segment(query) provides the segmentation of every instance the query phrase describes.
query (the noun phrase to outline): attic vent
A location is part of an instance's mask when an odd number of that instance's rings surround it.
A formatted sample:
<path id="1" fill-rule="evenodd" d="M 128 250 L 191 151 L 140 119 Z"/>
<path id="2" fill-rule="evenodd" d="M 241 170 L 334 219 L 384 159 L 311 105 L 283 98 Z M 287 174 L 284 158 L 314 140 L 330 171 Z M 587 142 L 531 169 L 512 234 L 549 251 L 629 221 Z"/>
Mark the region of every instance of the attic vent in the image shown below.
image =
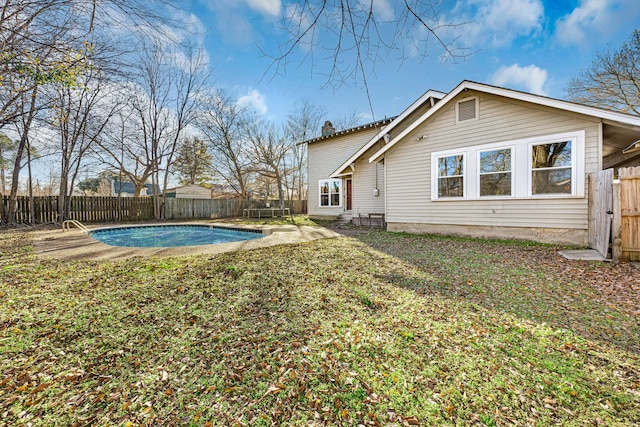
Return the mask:
<path id="1" fill-rule="evenodd" d="M 477 98 L 473 98 L 466 100 L 462 101 L 457 104 L 457 121 L 460 122 L 468 120 L 472 120 L 477 118 Z"/>

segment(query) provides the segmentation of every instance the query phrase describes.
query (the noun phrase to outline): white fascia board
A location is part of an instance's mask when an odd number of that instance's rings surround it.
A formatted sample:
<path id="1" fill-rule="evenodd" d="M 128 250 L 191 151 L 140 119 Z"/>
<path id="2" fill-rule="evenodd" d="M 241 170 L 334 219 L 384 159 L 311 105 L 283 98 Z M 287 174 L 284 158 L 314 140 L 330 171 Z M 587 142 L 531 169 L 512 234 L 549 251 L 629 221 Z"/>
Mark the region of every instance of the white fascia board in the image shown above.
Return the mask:
<path id="1" fill-rule="evenodd" d="M 463 81 L 437 104 L 420 117 L 406 129 L 369 158 L 370 163 L 377 161 L 394 145 L 441 108 L 442 108 L 452 99 L 464 90 L 472 90 L 504 97 L 572 112 L 631 126 L 640 126 L 640 117 L 631 115 L 578 104 L 546 97 L 478 83 L 467 81 Z"/>
<path id="2" fill-rule="evenodd" d="M 571 102 L 523 92 L 472 82 L 465 82 L 465 88 L 478 91 L 532 103 L 586 115 L 602 119 L 630 125 L 640 126 L 640 117 L 624 113 L 607 110 L 600 108 L 578 104 Z"/>
<path id="3" fill-rule="evenodd" d="M 362 147 L 333 172 L 330 176 L 332 178 L 337 178 L 345 175 L 345 170 L 363 155 L 372 146 L 414 111 L 418 108 L 427 100 L 431 97 L 435 98 L 442 99 L 446 96 L 446 93 L 430 89 L 415 101 L 389 124 L 383 128 L 375 135 Z"/>
<path id="4" fill-rule="evenodd" d="M 369 158 L 369 164 L 378 161 L 384 154 L 387 151 L 399 141 L 401 140 L 429 117 L 442 108 L 453 98 L 464 89 L 463 84 L 466 82 L 463 82 L 443 98 L 433 107 L 426 111 L 423 115 L 419 117 L 402 132 L 399 134 L 383 147 Z"/>

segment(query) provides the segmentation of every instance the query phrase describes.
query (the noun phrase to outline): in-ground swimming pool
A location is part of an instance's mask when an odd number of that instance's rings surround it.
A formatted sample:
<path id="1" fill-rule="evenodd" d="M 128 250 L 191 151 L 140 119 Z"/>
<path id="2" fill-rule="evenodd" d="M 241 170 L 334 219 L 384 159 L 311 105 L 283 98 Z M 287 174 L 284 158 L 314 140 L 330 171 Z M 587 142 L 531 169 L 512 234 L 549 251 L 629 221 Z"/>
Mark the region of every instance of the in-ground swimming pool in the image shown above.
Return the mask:
<path id="1" fill-rule="evenodd" d="M 90 232 L 91 237 L 101 242 L 112 246 L 129 247 L 170 247 L 195 246 L 252 240 L 263 237 L 262 231 L 256 230 L 199 225 L 151 225 L 149 226 L 139 226 L 96 229 Z"/>

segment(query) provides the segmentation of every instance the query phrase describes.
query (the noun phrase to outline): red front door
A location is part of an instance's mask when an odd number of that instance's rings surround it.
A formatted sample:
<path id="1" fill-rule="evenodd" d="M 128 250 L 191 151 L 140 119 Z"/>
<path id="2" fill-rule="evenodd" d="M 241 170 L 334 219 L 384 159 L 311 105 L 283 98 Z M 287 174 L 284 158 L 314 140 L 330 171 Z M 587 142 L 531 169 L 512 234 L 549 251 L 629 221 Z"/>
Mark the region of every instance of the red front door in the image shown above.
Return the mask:
<path id="1" fill-rule="evenodd" d="M 346 210 L 351 212 L 352 208 L 352 180 L 347 178 L 346 183 Z"/>

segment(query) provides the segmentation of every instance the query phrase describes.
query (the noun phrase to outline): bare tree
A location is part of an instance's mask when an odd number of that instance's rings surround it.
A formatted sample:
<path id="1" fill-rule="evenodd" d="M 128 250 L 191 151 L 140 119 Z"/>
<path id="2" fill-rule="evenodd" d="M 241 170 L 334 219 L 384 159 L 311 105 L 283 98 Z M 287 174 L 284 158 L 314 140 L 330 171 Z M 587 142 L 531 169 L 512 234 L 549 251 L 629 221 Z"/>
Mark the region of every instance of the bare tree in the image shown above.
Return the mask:
<path id="1" fill-rule="evenodd" d="M 171 46 L 164 46 L 154 43 L 144 51 L 138 64 L 137 83 L 126 84 L 127 98 L 123 113 L 110 129 L 108 136 L 102 139 L 99 144 L 107 155 L 105 160 L 113 169 L 122 172 L 134 185 L 136 198 L 150 179 L 154 201 L 154 213 L 157 220 L 162 216 L 161 188 L 166 189 L 168 181 L 168 173 L 175 159 L 177 149 L 188 127 L 194 122 L 200 101 L 196 94 L 201 91 L 206 79 L 202 55 L 174 51 Z"/>
<path id="2" fill-rule="evenodd" d="M 136 122 L 137 118 L 131 109 L 127 108 L 120 111 L 108 124 L 97 143 L 100 148 L 92 154 L 117 175 L 119 185 L 121 190 L 123 179 L 134 184 L 134 197 L 138 197 L 152 173 L 145 151 L 145 145 L 131 143 L 139 138 L 139 128 Z"/>
<path id="3" fill-rule="evenodd" d="M 155 12 L 157 5 L 171 3 L 163 0 L 89 0 L 7 0 L 0 8 L 0 128 L 15 123 L 21 130 L 12 176 L 13 176 L 8 215 L 13 215 L 17 194 L 17 179 L 33 122 L 38 112 L 50 107 L 49 98 L 43 96 L 48 85 L 53 84 L 76 87 L 86 71 L 95 65 L 95 49 L 100 43 L 117 44 L 116 34 L 127 34 L 130 40 L 132 33 L 148 34 L 161 31 L 163 25 L 150 25 L 161 21 L 160 15 Z M 112 55 L 109 59 L 114 63 L 118 56 Z M 108 32 L 111 37 L 104 37 Z"/>
<path id="4" fill-rule="evenodd" d="M 282 208 L 285 200 L 285 196 L 284 189 L 287 172 L 285 159 L 291 147 L 287 140 L 286 134 L 274 125 L 261 121 L 257 121 L 250 127 L 249 136 L 249 143 L 250 157 L 253 163 L 252 170 L 261 176 L 275 180 L 277 188 L 279 200 Z"/>
<path id="5" fill-rule="evenodd" d="M 249 108 L 239 105 L 228 93 L 218 90 L 209 96 L 206 105 L 198 120 L 198 127 L 209 145 L 213 159 L 213 168 L 217 176 L 224 180 L 224 183 L 230 186 L 243 198 L 249 198 L 248 185 L 250 178 L 252 162 L 247 153 L 248 131 L 249 125 L 253 120 Z"/>
<path id="6" fill-rule="evenodd" d="M 326 112 L 322 108 L 312 105 L 308 100 L 304 100 L 288 115 L 286 127 L 287 138 L 290 148 L 286 159 L 288 175 L 287 180 L 292 198 L 296 198 L 300 200 L 306 199 L 307 165 L 307 145 L 301 143 L 312 138 L 317 135 L 321 128 L 321 124 Z"/>
<path id="7" fill-rule="evenodd" d="M 173 59 L 167 71 L 173 73 L 174 78 L 171 90 L 173 94 L 172 102 L 173 124 L 172 138 L 169 143 L 167 148 L 162 192 L 165 199 L 170 170 L 175 160 L 175 155 L 180 143 L 184 138 L 183 136 L 189 127 L 195 124 L 202 100 L 198 95 L 203 91 L 208 77 L 203 52 L 199 50 L 195 51 L 187 46 L 186 51 L 174 52 Z M 175 55 L 180 53 L 184 55 Z"/>
<path id="8" fill-rule="evenodd" d="M 50 82 L 71 82 L 78 71 L 84 55 L 72 48 L 70 43 L 75 37 L 71 31 L 73 24 L 73 15 L 65 12 L 65 3 L 52 0 L 8 0 L 0 8 L 0 74 L 3 78 L 0 82 L 0 128 L 12 123 L 18 123 L 23 114 L 30 114 L 24 107 L 33 104 L 34 108 L 39 107 L 37 103 L 23 104 L 24 94 L 32 93 L 35 86 L 42 86 Z"/>
<path id="9" fill-rule="evenodd" d="M 362 85 L 370 100 L 367 79 L 375 70 L 376 64 L 395 54 L 394 60 L 402 61 L 409 56 L 427 56 L 433 43 L 438 47 L 443 60 L 454 60 L 466 56 L 470 53 L 459 45 L 456 36 L 450 36 L 461 23 L 445 23 L 440 18 L 440 0 L 405 0 L 398 2 L 356 1 L 350 0 L 326 0 L 320 1 L 304 0 L 290 5 L 286 8 L 281 27 L 289 34 L 285 41 L 277 46 L 276 53 L 265 50 L 265 54 L 273 60 L 266 74 L 274 75 L 284 74 L 296 49 L 306 53 L 305 58 L 310 58 L 313 68 L 320 64 L 331 64 L 328 71 L 324 71 L 327 86 L 338 87 L 344 84 Z M 319 60 L 315 56 L 320 49 Z"/>
<path id="10" fill-rule="evenodd" d="M 66 220 L 69 212 L 71 196 L 73 192 L 78 175 L 86 154 L 91 150 L 93 145 L 101 136 L 107 124 L 120 108 L 120 103 L 114 95 L 114 88 L 110 85 L 101 71 L 97 68 L 89 68 L 82 78 L 82 84 L 75 87 L 59 85 L 54 96 L 54 106 L 51 110 L 53 116 L 52 127 L 58 131 L 59 141 L 58 153 L 60 157 L 60 182 L 58 212 L 61 221 Z"/>
<path id="11" fill-rule="evenodd" d="M 628 42 L 623 43 L 619 50 L 608 50 L 597 53 L 590 67 L 571 79 L 567 88 L 567 92 L 569 99 L 582 104 L 598 106 L 633 114 L 640 115 L 640 31 L 636 29 Z"/>
<path id="12" fill-rule="evenodd" d="M 22 99 L 19 105 L 23 106 L 23 111 L 20 112 L 21 123 L 18 124 L 20 137 L 15 154 L 12 172 L 11 187 L 8 208 L 2 221 L 11 226 L 15 224 L 15 215 L 17 207 L 17 198 L 19 182 L 19 175 L 22 168 L 22 160 L 25 149 L 29 150 L 29 134 L 31 131 L 34 118 L 38 110 L 35 108 L 38 97 L 38 91 L 39 87 L 37 85 L 32 88 L 30 93 L 21 92 Z"/>

